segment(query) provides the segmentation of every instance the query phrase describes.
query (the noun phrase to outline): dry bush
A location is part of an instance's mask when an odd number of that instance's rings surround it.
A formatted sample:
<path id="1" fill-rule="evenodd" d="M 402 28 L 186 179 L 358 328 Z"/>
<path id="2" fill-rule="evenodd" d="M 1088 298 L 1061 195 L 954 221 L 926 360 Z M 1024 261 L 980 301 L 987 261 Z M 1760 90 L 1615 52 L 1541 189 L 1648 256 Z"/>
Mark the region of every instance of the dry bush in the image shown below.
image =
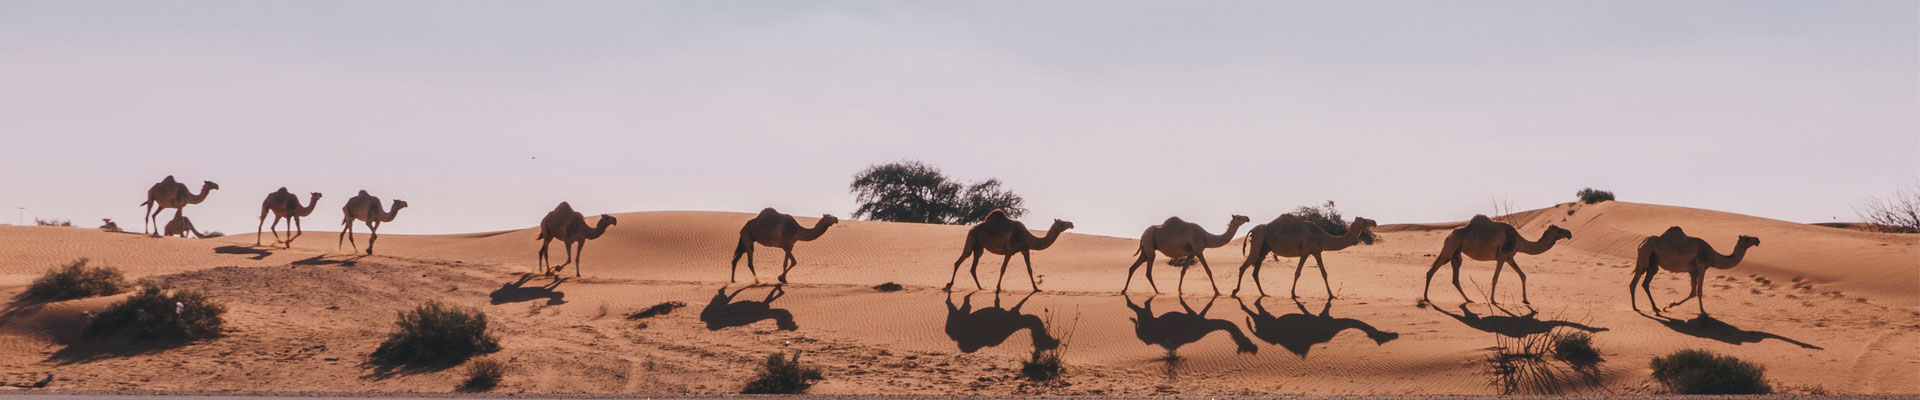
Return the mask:
<path id="1" fill-rule="evenodd" d="M 156 286 L 144 284 L 139 292 L 110 306 L 89 318 L 82 335 L 86 337 L 100 337 L 126 333 L 136 340 L 191 340 L 219 337 L 224 324 L 223 316 L 226 310 L 224 305 L 214 302 L 204 293 L 193 290 L 180 290 L 170 294 Z"/>
<path id="2" fill-rule="evenodd" d="M 1883 231 L 1899 233 L 1920 233 L 1920 179 L 1912 183 L 1897 185 L 1892 196 L 1883 198 L 1879 197 L 1867 199 L 1854 208 L 1862 221 L 1874 226 Z"/>
<path id="3" fill-rule="evenodd" d="M 37 226 L 53 226 L 70 227 L 73 225 L 70 221 L 63 219 L 45 219 L 35 218 L 35 222 Z"/>
<path id="4" fill-rule="evenodd" d="M 31 283 L 27 290 L 19 296 L 20 300 L 46 302 L 119 294 L 128 287 L 123 274 L 116 268 L 108 266 L 88 266 L 89 259 L 83 258 L 57 268 L 51 269 Z"/>
<path id="5" fill-rule="evenodd" d="M 1763 367 L 1731 356 L 1721 355 L 1702 350 L 1690 349 L 1675 352 L 1665 356 L 1655 358 L 1650 362 L 1654 377 L 1676 394 L 1772 394 L 1772 388 L 1765 380 Z"/>
<path id="6" fill-rule="evenodd" d="M 825 378 L 820 370 L 814 367 L 801 364 L 799 358 L 801 353 L 796 350 L 791 359 L 783 358 L 780 353 L 774 353 L 769 355 L 756 377 L 745 386 L 742 393 L 747 394 L 804 394 L 814 382 Z"/>
<path id="7" fill-rule="evenodd" d="M 396 322 L 396 330 L 370 355 L 374 364 L 389 365 L 453 365 L 464 361 L 476 355 L 499 351 L 497 340 L 488 329 L 487 316 L 478 310 L 445 305 L 437 302 L 429 302 L 414 309 L 400 313 Z"/>
<path id="8" fill-rule="evenodd" d="M 468 363 L 468 378 L 464 381 L 459 389 L 465 392 L 483 392 L 491 390 L 500 383 L 507 368 L 506 363 L 492 358 L 483 358 L 485 359 L 474 360 Z"/>
<path id="9" fill-rule="evenodd" d="M 1615 201 L 1615 196 L 1612 192 L 1590 188 L 1584 188 L 1575 194 L 1581 202 L 1585 204 L 1593 204 L 1605 201 Z"/>

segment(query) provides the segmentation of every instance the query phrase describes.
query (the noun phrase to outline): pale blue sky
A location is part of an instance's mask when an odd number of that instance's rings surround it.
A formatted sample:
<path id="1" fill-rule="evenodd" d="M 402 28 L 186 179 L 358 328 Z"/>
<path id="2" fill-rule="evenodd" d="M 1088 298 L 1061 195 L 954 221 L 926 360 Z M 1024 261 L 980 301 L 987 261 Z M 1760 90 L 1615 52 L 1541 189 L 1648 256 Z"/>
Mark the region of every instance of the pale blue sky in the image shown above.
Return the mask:
<path id="1" fill-rule="evenodd" d="M 868 164 L 907 158 L 924 160 L 966 180 L 996 176 L 1029 201 L 1033 219 L 1072 219 L 1083 233 L 1130 236 L 1172 214 L 1217 227 L 1235 212 L 1262 221 L 1297 206 L 1335 199 L 1344 211 L 1389 223 L 1461 220 L 1504 198 L 1524 210 L 1566 201 L 1583 186 L 1615 190 L 1623 200 L 1692 206 L 1805 222 L 1853 219 L 1852 205 L 1920 175 L 1920 3 L 1910 1 L 1200 2 L 699 2 L 273 1 L 125 2 L 0 0 L 0 206 L 93 226 L 103 217 L 136 226 L 145 188 L 165 175 L 219 182 L 224 188 L 188 212 L 200 226 L 235 234 L 256 221 L 260 199 L 276 187 L 327 193 L 307 228 L 337 229 L 340 203 L 360 188 L 413 205 L 383 230 L 395 233 L 449 233 L 528 227 L 561 199 L 588 213 L 669 210 L 755 211 L 767 205 L 800 215 L 850 213 L 849 176 Z"/>

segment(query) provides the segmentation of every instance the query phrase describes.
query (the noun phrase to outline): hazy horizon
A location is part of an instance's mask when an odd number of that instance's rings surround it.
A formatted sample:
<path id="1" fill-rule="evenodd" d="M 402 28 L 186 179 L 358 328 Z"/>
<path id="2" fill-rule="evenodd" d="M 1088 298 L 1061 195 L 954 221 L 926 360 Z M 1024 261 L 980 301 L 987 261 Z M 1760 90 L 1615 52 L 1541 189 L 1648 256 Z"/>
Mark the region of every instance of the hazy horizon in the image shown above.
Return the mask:
<path id="1" fill-rule="evenodd" d="M 305 228 L 338 230 L 339 206 L 359 189 L 412 204 L 381 233 L 459 233 L 531 227 L 560 200 L 590 214 L 664 210 L 756 211 L 767 206 L 798 216 L 851 215 L 851 175 L 869 165 L 912 158 L 963 180 L 996 178 L 1027 200 L 1031 220 L 1068 219 L 1083 233 L 1128 237 L 1173 215 L 1217 229 L 1234 213 L 1263 221 L 1299 206 L 1335 200 L 1345 214 L 1391 223 L 1461 221 L 1503 199 L 1521 211 L 1566 202 L 1582 187 L 1612 190 L 1624 201 L 1713 209 L 1799 222 L 1856 221 L 1853 206 L 1920 177 L 1920 5 L 1914 2 L 1222 2 L 1195 4 L 1125 2 L 969 3 L 818 2 L 801 3 L 665 2 L 186 2 L 0 1 L 0 143 L 12 151 L 0 161 L 0 210 L 96 227 L 101 217 L 138 230 L 146 187 L 171 174 L 197 191 L 204 179 L 223 187 L 187 211 L 201 229 L 241 234 L 274 188 L 326 194 Z"/>

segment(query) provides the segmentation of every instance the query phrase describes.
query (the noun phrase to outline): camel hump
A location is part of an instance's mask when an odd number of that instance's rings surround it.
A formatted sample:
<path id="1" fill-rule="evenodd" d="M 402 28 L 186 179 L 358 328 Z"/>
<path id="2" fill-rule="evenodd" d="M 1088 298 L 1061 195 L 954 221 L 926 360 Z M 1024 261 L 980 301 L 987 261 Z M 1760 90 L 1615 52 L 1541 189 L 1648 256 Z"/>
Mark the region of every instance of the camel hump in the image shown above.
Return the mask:
<path id="1" fill-rule="evenodd" d="M 1661 236 L 1666 237 L 1682 237 L 1686 236 L 1686 235 L 1680 226 L 1672 226 L 1665 231 Z"/>
<path id="2" fill-rule="evenodd" d="M 759 214 L 761 216 L 777 216 L 781 214 L 778 211 L 771 207 L 767 207 L 760 211 Z"/>
<path id="3" fill-rule="evenodd" d="M 176 182 L 176 178 L 172 175 L 169 175 L 164 178 L 162 182 L 169 183 L 171 183 Z"/>
<path id="4" fill-rule="evenodd" d="M 275 192 L 278 193 L 290 193 L 289 189 L 285 187 L 281 187 Z"/>
<path id="5" fill-rule="evenodd" d="M 1491 218 L 1483 214 L 1477 214 L 1469 220 L 1469 224 L 1482 224 L 1495 222 Z"/>
<path id="6" fill-rule="evenodd" d="M 1185 221 L 1176 216 L 1173 216 L 1164 221 L 1162 225 L 1168 225 L 1180 223 L 1184 223 Z"/>
<path id="7" fill-rule="evenodd" d="M 370 196 L 369 192 L 363 189 L 364 190 L 360 190 L 359 189 L 358 196 Z"/>
<path id="8" fill-rule="evenodd" d="M 562 201 L 556 206 L 555 211 L 562 212 L 570 212 L 573 210 L 569 203 L 565 201 Z"/>
<path id="9" fill-rule="evenodd" d="M 982 221 L 1003 221 L 1011 219 L 1007 217 L 1002 209 L 996 208 L 990 212 Z"/>

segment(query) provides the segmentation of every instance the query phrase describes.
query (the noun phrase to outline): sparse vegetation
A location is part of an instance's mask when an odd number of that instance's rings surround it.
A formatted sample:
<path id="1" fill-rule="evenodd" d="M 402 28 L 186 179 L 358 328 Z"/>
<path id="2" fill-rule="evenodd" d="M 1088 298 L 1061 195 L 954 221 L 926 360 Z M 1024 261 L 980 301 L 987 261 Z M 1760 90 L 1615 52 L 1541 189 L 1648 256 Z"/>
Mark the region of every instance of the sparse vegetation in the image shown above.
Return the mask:
<path id="1" fill-rule="evenodd" d="M 780 353 L 770 354 L 756 377 L 746 385 L 742 392 L 746 394 L 801 394 L 806 392 L 814 382 L 824 378 L 819 369 L 799 363 L 800 352 L 796 350 L 791 359 L 783 358 Z"/>
<path id="2" fill-rule="evenodd" d="M 632 320 L 643 319 L 668 314 L 677 308 L 686 307 L 685 303 L 678 301 L 662 302 L 642 310 L 627 315 L 625 319 Z"/>
<path id="3" fill-rule="evenodd" d="M 1078 315 L 1066 326 L 1055 324 L 1054 315 L 1048 312 L 1043 319 L 1042 323 L 1045 332 L 1052 332 L 1050 339 L 1035 338 L 1035 348 L 1028 360 L 1022 362 L 1021 375 L 1029 380 L 1043 382 L 1057 379 L 1065 375 L 1064 354 L 1077 328 Z"/>
<path id="4" fill-rule="evenodd" d="M 1772 388 L 1765 380 L 1763 367 L 1731 356 L 1721 355 L 1702 350 L 1690 349 L 1678 351 L 1661 357 L 1655 357 L 1651 362 L 1654 377 L 1676 394 L 1772 394 Z"/>
<path id="5" fill-rule="evenodd" d="M 45 219 L 35 218 L 35 222 L 37 226 L 51 226 L 70 227 L 73 225 L 70 221 L 63 219 Z"/>
<path id="6" fill-rule="evenodd" d="M 1553 334 L 1553 356 L 1557 359 L 1564 361 L 1576 366 L 1589 366 L 1602 361 L 1601 356 L 1591 344 L 1592 334 L 1584 331 L 1573 330 Z"/>
<path id="7" fill-rule="evenodd" d="M 901 161 L 871 166 L 856 174 L 850 188 L 859 206 L 854 213 L 855 217 L 881 221 L 950 224 L 965 224 L 983 220 L 992 210 L 1001 209 L 1008 217 L 1017 218 L 1025 214 L 1022 197 L 1001 188 L 1000 180 L 991 179 L 971 184 L 963 184 L 944 175 L 938 168 L 916 161 Z"/>
<path id="8" fill-rule="evenodd" d="M 108 266 L 89 266 L 89 259 L 83 258 L 57 268 L 51 269 L 31 283 L 27 290 L 20 295 L 20 299 L 30 301 L 57 301 L 118 294 L 125 290 L 127 286 L 123 273 L 116 268 Z"/>
<path id="9" fill-rule="evenodd" d="M 491 390 L 500 383 L 507 368 L 506 363 L 492 358 L 484 358 L 468 362 L 468 377 L 460 387 L 461 391 L 472 392 L 482 392 Z"/>
<path id="10" fill-rule="evenodd" d="M 903 290 L 902 286 L 896 283 L 892 282 L 887 282 L 871 287 L 875 290 L 882 292 L 893 292 Z"/>
<path id="11" fill-rule="evenodd" d="M 170 294 L 155 285 L 143 285 L 136 294 L 114 303 L 105 309 L 90 317 L 82 333 L 83 337 L 101 337 L 125 333 L 137 340 L 192 340 L 218 337 L 224 325 L 223 316 L 226 310 L 223 305 L 213 301 L 204 293 L 193 290 L 180 290 Z"/>
<path id="12" fill-rule="evenodd" d="M 1577 197 L 1583 204 L 1593 204 L 1605 201 L 1612 201 L 1616 199 L 1612 192 L 1590 188 L 1585 188 L 1575 193 Z"/>
<path id="13" fill-rule="evenodd" d="M 1334 201 L 1328 201 L 1320 206 L 1302 206 L 1297 208 L 1291 214 L 1316 225 L 1331 235 L 1338 236 L 1347 234 L 1349 221 L 1345 218 L 1336 207 Z M 1365 236 L 1361 237 L 1362 242 L 1366 244 L 1373 244 L 1378 237 L 1369 231 Z"/>
<path id="14" fill-rule="evenodd" d="M 1882 231 L 1900 233 L 1920 233 L 1920 180 L 1907 184 L 1897 185 L 1892 196 L 1884 198 L 1870 198 L 1854 208 L 1862 221 Z"/>
<path id="15" fill-rule="evenodd" d="M 374 363 L 386 365 L 453 365 L 477 355 L 500 350 L 497 341 L 488 328 L 487 316 L 478 310 L 451 306 L 435 302 L 429 302 L 412 310 L 399 313 L 396 323 L 396 330 L 370 355 Z"/>

